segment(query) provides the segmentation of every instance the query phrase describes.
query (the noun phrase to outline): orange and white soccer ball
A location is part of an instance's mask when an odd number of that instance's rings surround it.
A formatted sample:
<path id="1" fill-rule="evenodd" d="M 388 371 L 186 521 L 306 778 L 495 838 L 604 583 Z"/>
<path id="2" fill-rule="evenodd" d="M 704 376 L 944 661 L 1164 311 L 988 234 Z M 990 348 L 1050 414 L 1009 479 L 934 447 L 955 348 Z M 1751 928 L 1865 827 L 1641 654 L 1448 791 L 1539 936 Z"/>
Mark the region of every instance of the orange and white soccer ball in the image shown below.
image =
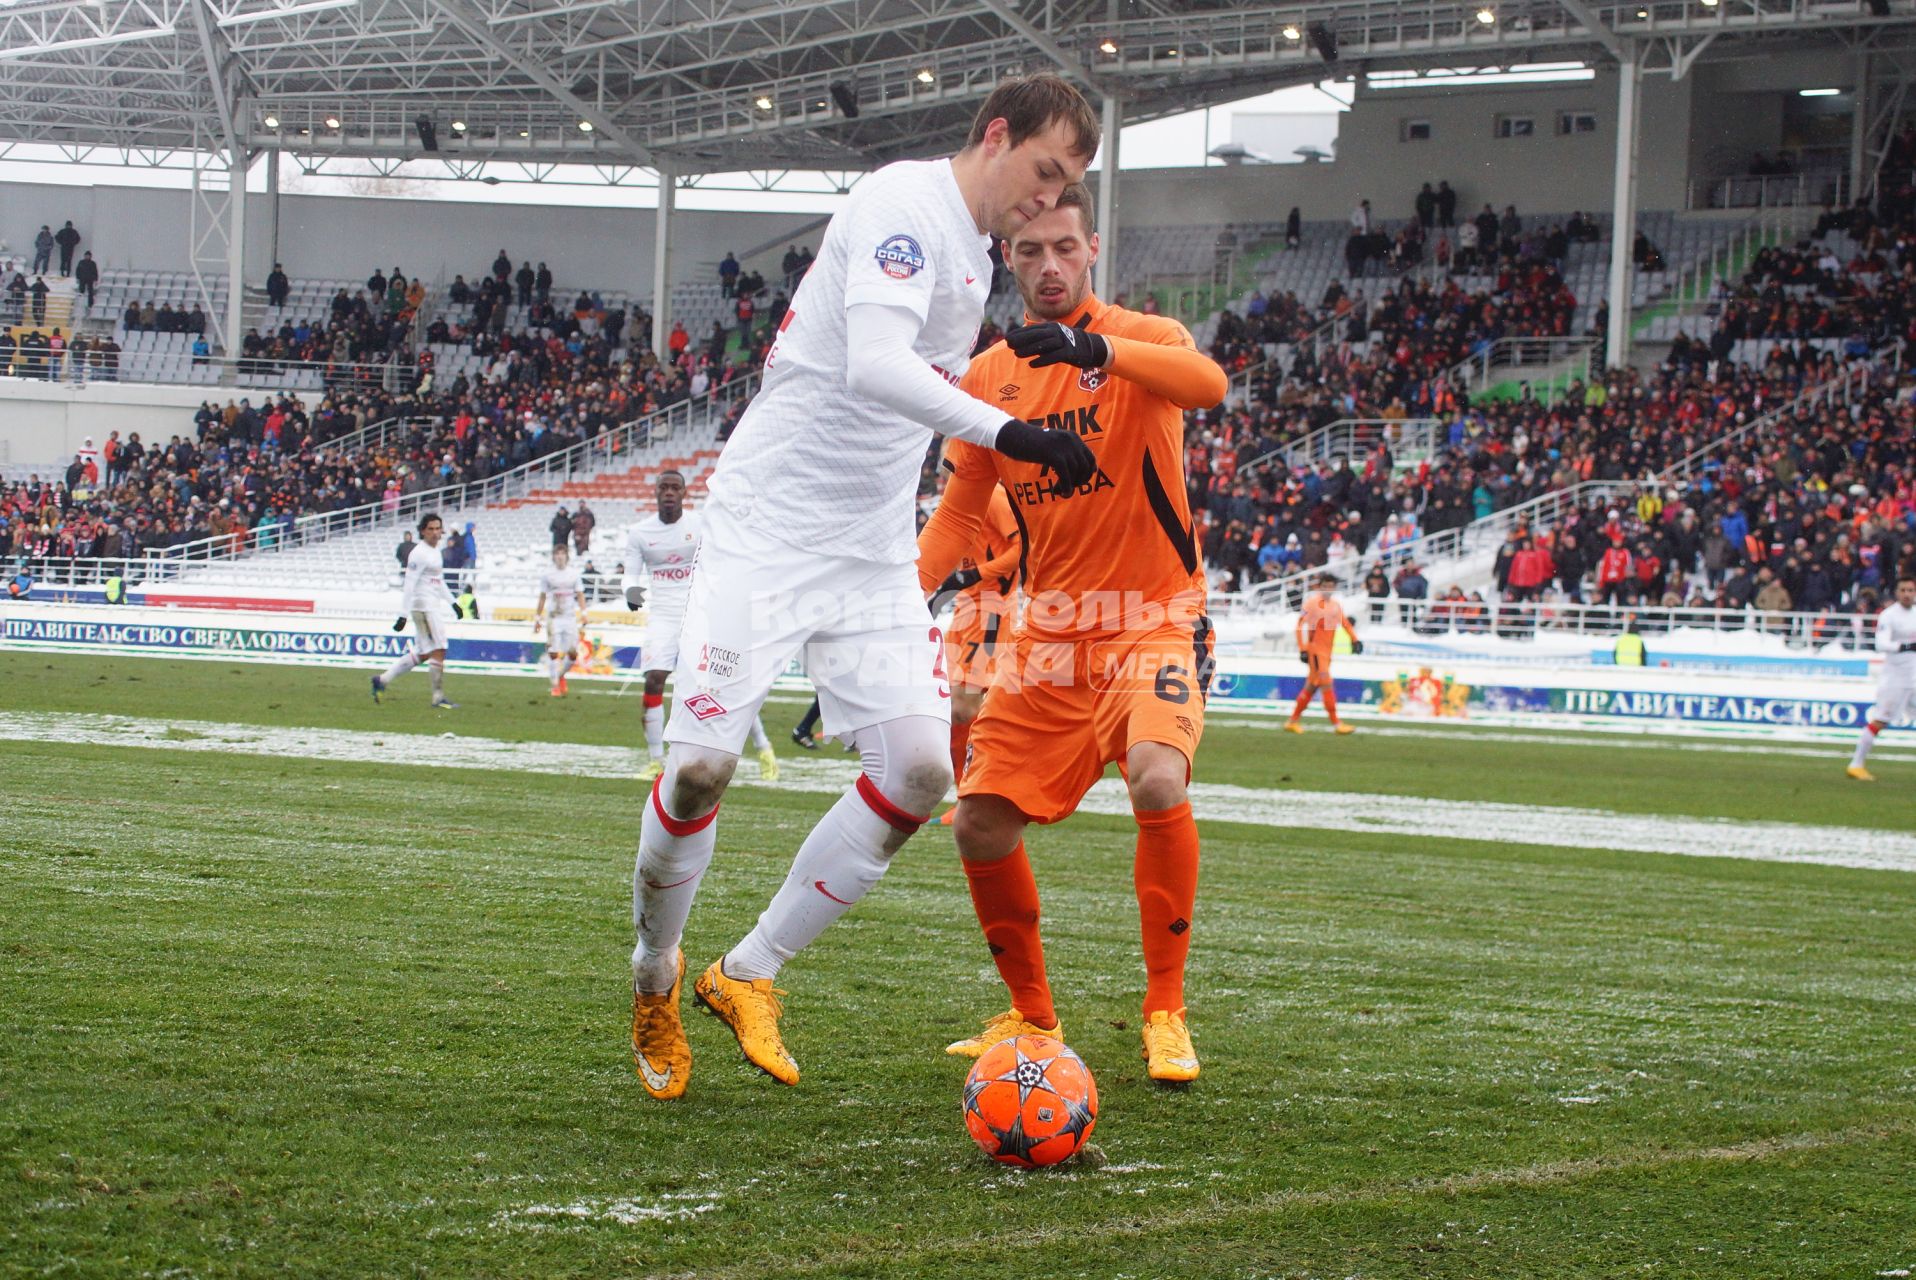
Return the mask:
<path id="1" fill-rule="evenodd" d="M 989 1156 L 1002 1163 L 1022 1167 L 1049 1166 L 1076 1154 L 1095 1127 L 1098 1107 L 1095 1081 L 1080 1056 L 1057 1040 L 1042 1036 L 1024 1035 L 998 1042 L 977 1059 L 964 1085 L 963 1113 L 970 1135 Z"/>

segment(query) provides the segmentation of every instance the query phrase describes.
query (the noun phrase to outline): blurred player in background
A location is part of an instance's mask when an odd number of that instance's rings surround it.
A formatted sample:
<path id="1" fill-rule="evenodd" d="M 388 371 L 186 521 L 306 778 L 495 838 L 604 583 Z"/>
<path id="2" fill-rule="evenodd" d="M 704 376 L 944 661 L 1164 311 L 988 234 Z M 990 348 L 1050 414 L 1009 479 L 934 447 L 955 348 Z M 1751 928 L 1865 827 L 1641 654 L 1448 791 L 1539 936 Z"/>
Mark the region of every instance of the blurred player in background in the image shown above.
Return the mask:
<path id="1" fill-rule="evenodd" d="M 1200 1067 L 1186 1024 L 1183 983 L 1197 888 L 1199 839 L 1187 792 L 1214 661 L 1203 569 L 1188 506 L 1183 460 L 1184 409 L 1216 406 L 1226 393 L 1226 376 L 1176 321 L 1110 306 L 1090 294 L 1090 273 L 1099 248 L 1089 194 L 1080 183 L 1008 238 L 1006 257 L 1024 300 L 1028 321 L 974 361 L 963 385 L 1031 422 L 1056 422 L 1087 440 L 1098 462 L 1090 479 L 1062 494 L 1045 485 L 1040 468 L 956 440 L 947 446 L 948 481 L 941 504 L 921 536 L 920 583 L 929 590 L 978 541 L 1001 484 L 1023 534 L 1024 618 L 972 725 L 955 822 L 956 839 L 975 909 L 1013 1007 L 946 1051 L 971 1058 L 1014 1034 L 1061 1034 L 1045 971 L 1036 880 L 1022 840 L 1027 825 L 1068 817 L 1112 761 L 1123 769 L 1138 830 L 1133 870 L 1146 970 L 1142 1040 L 1149 1077 L 1169 1084 L 1196 1079 Z"/>
<path id="2" fill-rule="evenodd" d="M 787 878 L 748 935 L 705 969 L 693 988 L 699 1001 L 732 1029 L 747 1060 L 787 1085 L 800 1077 L 778 1027 L 782 1009 L 772 983 L 782 966 L 867 893 L 950 785 L 948 688 L 942 643 L 914 574 L 917 486 L 934 432 L 1050 467 L 1048 483 L 1068 492 L 1092 474 L 1092 454 L 1075 432 L 1038 428 L 957 388 L 971 357 L 991 285 L 990 239 L 1016 233 L 1081 176 L 1100 144 L 1097 115 L 1074 86 L 1052 74 L 1002 82 L 980 106 L 963 151 L 948 160 L 894 162 L 862 180 L 830 223 L 766 359 L 764 380 L 715 467 L 683 638 L 682 684 L 666 731 L 673 748 L 646 810 L 634 880 L 634 1059 L 648 1093 L 663 1098 L 681 1094 L 691 1063 L 678 1012 L 683 927 L 714 847 L 716 811 L 749 728 L 777 676 L 801 655 L 820 696 L 825 731 L 859 750 L 863 771 L 802 842 Z"/>
<path id="3" fill-rule="evenodd" d="M 437 514 L 425 514 L 418 524 L 419 537 L 408 553 L 402 587 L 402 617 L 393 628 L 400 631 L 409 616 L 416 633 L 412 651 L 394 662 L 383 674 L 372 676 L 371 691 L 376 703 L 391 682 L 423 662 L 428 665 L 432 691 L 431 706 L 442 709 L 457 709 L 444 693 L 444 663 L 450 626 L 455 614 L 453 599 L 445 582 L 443 560 L 438 546 L 444 534 L 444 524 Z"/>
<path id="4" fill-rule="evenodd" d="M 569 549 L 563 544 L 552 547 L 551 566 L 541 573 L 533 623 L 534 636 L 538 636 L 543 622 L 547 634 L 546 655 L 553 697 L 562 697 L 567 693 L 566 675 L 578 649 L 581 628 L 585 617 L 583 587 L 579 571 L 569 566 Z"/>
<path id="5" fill-rule="evenodd" d="M 1023 539 L 1006 491 L 1000 485 L 992 490 L 989 506 L 978 529 L 978 539 L 932 598 L 931 609 L 936 616 L 949 600 L 953 614 L 945 637 L 947 670 L 951 681 L 951 758 L 955 778 L 962 781 L 971 726 L 981 708 L 1001 646 L 1009 647 L 1015 619 L 1017 589 L 1023 561 Z M 955 807 L 940 818 L 948 826 L 954 819 Z"/>
<path id="6" fill-rule="evenodd" d="M 1916 713 L 1916 576 L 1902 575 L 1896 583 L 1895 601 L 1878 616 L 1875 644 L 1884 657 L 1877 695 L 1846 772 L 1849 777 L 1863 781 L 1875 781 L 1865 763 L 1879 733 L 1889 725 L 1905 723 Z"/>
<path id="7" fill-rule="evenodd" d="M 1326 712 L 1337 734 L 1355 733 L 1354 727 L 1343 723 L 1339 717 L 1331 672 L 1332 655 L 1339 630 L 1349 633 L 1352 653 L 1362 653 L 1362 643 L 1334 595 L 1338 580 L 1332 575 L 1324 572 L 1314 579 L 1314 590 L 1305 602 L 1296 626 L 1296 637 L 1301 659 L 1308 669 L 1305 685 L 1284 728 L 1291 733 L 1304 733 L 1302 718 L 1314 696 L 1321 696 Z"/>
<path id="8" fill-rule="evenodd" d="M 655 485 L 656 512 L 633 527 L 628 537 L 624 568 L 624 586 L 627 605 L 635 610 L 649 602 L 646 630 L 640 648 L 645 677 L 643 700 L 644 729 L 649 760 L 638 776 L 641 781 L 655 781 L 664 769 L 664 690 L 667 679 L 678 665 L 680 637 L 700 535 L 699 515 L 684 508 L 686 485 L 682 472 L 672 468 L 660 473 Z M 750 729 L 763 781 L 777 781 L 778 761 L 760 719 L 755 718 Z"/>

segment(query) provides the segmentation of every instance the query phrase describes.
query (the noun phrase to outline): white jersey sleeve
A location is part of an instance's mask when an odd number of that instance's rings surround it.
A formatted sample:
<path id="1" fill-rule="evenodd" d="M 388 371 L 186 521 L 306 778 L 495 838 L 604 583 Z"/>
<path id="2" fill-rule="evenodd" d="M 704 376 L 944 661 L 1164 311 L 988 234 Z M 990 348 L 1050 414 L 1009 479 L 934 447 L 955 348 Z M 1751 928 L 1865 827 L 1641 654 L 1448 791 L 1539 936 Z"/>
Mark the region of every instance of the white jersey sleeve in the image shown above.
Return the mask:
<path id="1" fill-rule="evenodd" d="M 1888 671 L 1916 673 L 1916 653 L 1902 651 L 1905 644 L 1916 644 L 1916 608 L 1909 608 L 1897 603 L 1893 603 L 1878 616 L 1875 641 L 1877 650 L 1885 654 L 1885 666 Z"/>
<path id="2" fill-rule="evenodd" d="M 987 245 L 946 161 L 889 164 L 861 182 L 826 230 L 816 262 L 800 285 L 767 360 L 762 389 L 745 412 L 711 476 L 710 492 L 741 524 L 794 546 L 822 548 L 846 558 L 908 564 L 916 555 L 914 508 L 921 465 L 933 438 L 929 425 L 896 407 L 902 394 L 871 396 L 883 371 L 852 381 L 849 309 L 875 304 L 878 310 L 904 312 L 919 323 L 902 359 L 955 388 L 970 362 L 992 277 Z"/>
<path id="3" fill-rule="evenodd" d="M 402 586 L 402 607 L 405 612 L 453 613 L 452 597 L 445 582 L 442 554 L 435 548 L 421 542 L 415 544 L 409 553 Z"/>

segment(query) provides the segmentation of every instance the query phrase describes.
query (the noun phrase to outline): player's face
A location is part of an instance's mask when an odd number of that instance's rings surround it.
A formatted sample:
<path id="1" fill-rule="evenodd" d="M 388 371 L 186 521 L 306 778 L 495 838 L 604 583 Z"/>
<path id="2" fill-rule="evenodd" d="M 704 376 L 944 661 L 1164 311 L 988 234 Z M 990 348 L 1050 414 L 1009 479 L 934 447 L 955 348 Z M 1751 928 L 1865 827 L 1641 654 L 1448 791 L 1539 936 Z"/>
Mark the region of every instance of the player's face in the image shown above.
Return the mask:
<path id="1" fill-rule="evenodd" d="M 420 538 L 429 546 L 436 547 L 443 536 L 444 527 L 442 522 L 435 520 L 428 523 L 420 533 Z"/>
<path id="2" fill-rule="evenodd" d="M 564 568 L 569 560 L 569 551 L 562 547 L 554 547 L 552 558 L 555 567 Z"/>
<path id="3" fill-rule="evenodd" d="M 1048 210 L 1032 220 L 1009 242 L 1008 260 L 1029 314 L 1040 320 L 1070 319 L 1090 294 L 1091 269 L 1099 254 L 1097 233 L 1087 233 L 1081 211 L 1074 207 Z"/>
<path id="4" fill-rule="evenodd" d="M 1072 153 L 1073 132 L 1062 119 L 1014 146 L 1009 144 L 1007 123 L 1001 118 L 989 123 L 984 139 L 986 184 L 982 199 L 985 231 L 1007 241 L 1023 229 L 1027 223 L 1055 205 L 1065 186 L 1082 180 L 1089 158 Z"/>
<path id="5" fill-rule="evenodd" d="M 1905 580 L 1898 584 L 1896 591 L 1897 602 L 1905 607 L 1916 608 L 1916 582 Z"/>
<path id="6" fill-rule="evenodd" d="M 670 473 L 660 477 L 657 483 L 655 493 L 658 511 L 662 518 L 670 522 L 676 520 L 682 512 L 685 484 L 681 475 Z"/>

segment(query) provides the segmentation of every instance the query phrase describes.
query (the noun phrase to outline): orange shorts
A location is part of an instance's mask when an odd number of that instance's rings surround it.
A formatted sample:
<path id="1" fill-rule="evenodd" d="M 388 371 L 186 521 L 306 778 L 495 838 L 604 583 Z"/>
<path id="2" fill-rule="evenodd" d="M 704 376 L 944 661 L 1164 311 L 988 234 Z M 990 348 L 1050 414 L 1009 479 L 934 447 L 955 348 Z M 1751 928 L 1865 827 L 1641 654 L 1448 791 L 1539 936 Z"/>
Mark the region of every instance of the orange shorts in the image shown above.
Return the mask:
<path id="1" fill-rule="evenodd" d="M 1304 654 L 1308 664 L 1307 686 L 1317 686 L 1332 683 L 1331 664 L 1332 655 L 1330 650 L 1305 649 Z"/>
<path id="2" fill-rule="evenodd" d="M 1053 823 L 1069 815 L 1111 762 L 1124 760 L 1131 746 L 1144 741 L 1174 746 L 1191 761 L 1199 744 L 1214 657 L 1210 619 L 1201 615 L 1191 620 L 1081 641 L 1044 640 L 1021 634 L 1004 660 L 970 734 L 970 761 L 958 788 L 960 795 L 989 794 L 1005 797 L 1035 822 Z"/>
<path id="3" fill-rule="evenodd" d="M 961 596 L 955 604 L 951 628 L 945 635 L 947 670 L 951 684 L 983 690 L 990 687 L 999 656 L 1010 649 L 1013 622 L 1008 610 L 988 606 L 1004 603 L 1003 598 L 995 595 L 981 607 L 975 596 Z"/>

